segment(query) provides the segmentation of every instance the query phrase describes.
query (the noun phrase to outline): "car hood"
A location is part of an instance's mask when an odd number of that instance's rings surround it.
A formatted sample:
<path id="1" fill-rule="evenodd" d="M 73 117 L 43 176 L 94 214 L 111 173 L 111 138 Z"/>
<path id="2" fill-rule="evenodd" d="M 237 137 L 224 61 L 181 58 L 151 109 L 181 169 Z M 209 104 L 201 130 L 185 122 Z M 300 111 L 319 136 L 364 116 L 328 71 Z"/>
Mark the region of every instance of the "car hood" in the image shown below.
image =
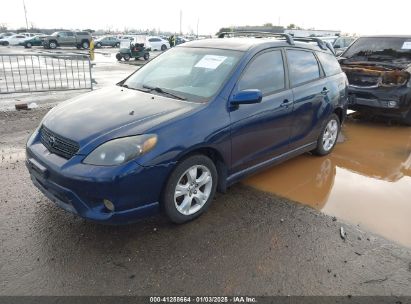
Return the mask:
<path id="1" fill-rule="evenodd" d="M 150 129 L 195 109 L 200 106 L 200 104 L 172 99 L 165 97 L 128 89 L 116 86 L 112 86 L 85 94 L 67 101 L 54 108 L 47 114 L 42 123 L 45 127 L 59 135 L 78 142 L 81 148 L 88 144 L 102 138 L 106 140 L 113 138 L 141 134 Z"/>

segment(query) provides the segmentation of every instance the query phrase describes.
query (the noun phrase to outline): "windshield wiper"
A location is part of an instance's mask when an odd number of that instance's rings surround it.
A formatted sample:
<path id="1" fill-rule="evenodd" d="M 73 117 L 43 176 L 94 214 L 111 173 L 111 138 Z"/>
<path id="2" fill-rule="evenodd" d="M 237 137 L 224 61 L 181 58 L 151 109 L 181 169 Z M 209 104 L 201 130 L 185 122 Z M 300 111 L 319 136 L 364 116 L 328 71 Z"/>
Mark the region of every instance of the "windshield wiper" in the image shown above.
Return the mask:
<path id="1" fill-rule="evenodd" d="M 143 92 L 148 93 L 151 91 L 149 90 L 145 90 L 140 88 L 130 87 L 126 84 L 124 84 L 120 86 L 122 87 L 133 90 L 137 90 Z"/>
<path id="2" fill-rule="evenodd" d="M 177 99 L 184 100 L 186 100 L 186 98 L 170 92 L 163 89 L 159 87 L 154 87 L 146 85 L 143 85 L 143 88 L 147 89 L 151 91 L 155 91 L 162 94 L 166 94 Z"/>

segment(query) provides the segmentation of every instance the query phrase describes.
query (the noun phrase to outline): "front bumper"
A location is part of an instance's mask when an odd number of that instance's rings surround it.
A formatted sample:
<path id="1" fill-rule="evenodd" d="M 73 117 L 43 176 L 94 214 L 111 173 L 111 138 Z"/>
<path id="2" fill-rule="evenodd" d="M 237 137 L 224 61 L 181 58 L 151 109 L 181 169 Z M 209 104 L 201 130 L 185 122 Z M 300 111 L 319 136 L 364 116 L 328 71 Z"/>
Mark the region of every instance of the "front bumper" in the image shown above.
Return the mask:
<path id="1" fill-rule="evenodd" d="M 411 109 L 411 89 L 405 86 L 396 88 L 372 88 L 349 86 L 349 100 L 348 105 L 349 109 L 360 111 L 365 111 L 371 114 L 396 118 L 404 118 Z"/>
<path id="2" fill-rule="evenodd" d="M 157 213 L 159 209 L 159 202 L 162 189 L 167 177 L 172 170 L 173 164 L 160 166 L 144 167 L 139 165 L 135 162 L 130 162 L 122 166 L 108 167 L 86 165 L 81 162 L 83 156 L 77 155 L 68 160 L 50 153 L 41 143 L 37 142 L 28 146 L 26 150 L 27 156 L 26 164 L 34 185 L 59 207 L 69 212 L 93 221 L 108 224 L 128 224 Z M 115 207 L 114 211 L 108 210 L 103 203 L 105 199 L 111 201 Z"/>

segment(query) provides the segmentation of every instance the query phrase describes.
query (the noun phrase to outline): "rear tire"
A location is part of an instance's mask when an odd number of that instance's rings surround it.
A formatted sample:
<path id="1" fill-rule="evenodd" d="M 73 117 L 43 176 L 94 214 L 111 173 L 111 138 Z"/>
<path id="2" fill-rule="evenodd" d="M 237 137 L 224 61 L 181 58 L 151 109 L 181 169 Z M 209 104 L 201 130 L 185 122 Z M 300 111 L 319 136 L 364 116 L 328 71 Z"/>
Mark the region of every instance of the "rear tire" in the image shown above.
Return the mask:
<path id="1" fill-rule="evenodd" d="M 144 59 L 144 60 L 148 61 L 150 56 L 149 53 L 145 53 L 143 57 Z"/>
<path id="2" fill-rule="evenodd" d="M 123 57 L 125 61 L 129 61 L 131 57 L 129 54 L 125 54 L 124 56 L 123 54 Z"/>
<path id="3" fill-rule="evenodd" d="M 29 42 L 25 44 L 25 48 L 31 48 L 32 46 L 33 45 Z"/>
<path id="4" fill-rule="evenodd" d="M 168 218 L 173 222 L 179 224 L 193 220 L 202 214 L 207 210 L 211 203 L 215 194 L 218 178 L 216 167 L 211 159 L 203 155 L 195 155 L 185 159 L 178 164 L 170 176 L 163 191 L 161 201 L 161 205 Z"/>
<path id="5" fill-rule="evenodd" d="M 340 121 L 337 115 L 333 112 L 326 121 L 323 127 L 317 140 L 317 147 L 312 152 L 317 155 L 322 156 L 328 155 L 334 149 L 337 142 L 341 127 Z"/>
<path id="6" fill-rule="evenodd" d="M 116 43 L 115 47 L 118 48 L 120 47 L 120 43 L 118 43 L 120 42 Z"/>
<path id="7" fill-rule="evenodd" d="M 123 60 L 122 59 L 122 55 L 119 53 L 116 54 L 116 59 L 119 61 Z"/>
<path id="8" fill-rule="evenodd" d="M 101 43 L 97 43 L 96 46 L 96 48 L 101 48 L 102 46 L 102 44 Z"/>

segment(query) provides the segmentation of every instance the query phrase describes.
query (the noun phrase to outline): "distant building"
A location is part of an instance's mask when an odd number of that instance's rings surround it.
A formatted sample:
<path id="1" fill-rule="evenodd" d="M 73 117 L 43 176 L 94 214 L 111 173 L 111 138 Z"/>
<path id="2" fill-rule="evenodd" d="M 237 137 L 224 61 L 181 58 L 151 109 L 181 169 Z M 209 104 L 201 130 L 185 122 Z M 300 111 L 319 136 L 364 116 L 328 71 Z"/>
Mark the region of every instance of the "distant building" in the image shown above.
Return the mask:
<path id="1" fill-rule="evenodd" d="M 334 36 L 339 36 L 341 33 L 341 31 L 331 30 L 313 30 L 295 29 L 285 29 L 284 32 L 285 33 L 292 35 L 296 37 L 315 37 Z"/>
<path id="2" fill-rule="evenodd" d="M 234 32 L 235 31 L 257 31 L 262 32 L 279 33 L 283 33 L 284 31 L 284 27 L 280 26 L 237 26 L 232 28 Z"/>

